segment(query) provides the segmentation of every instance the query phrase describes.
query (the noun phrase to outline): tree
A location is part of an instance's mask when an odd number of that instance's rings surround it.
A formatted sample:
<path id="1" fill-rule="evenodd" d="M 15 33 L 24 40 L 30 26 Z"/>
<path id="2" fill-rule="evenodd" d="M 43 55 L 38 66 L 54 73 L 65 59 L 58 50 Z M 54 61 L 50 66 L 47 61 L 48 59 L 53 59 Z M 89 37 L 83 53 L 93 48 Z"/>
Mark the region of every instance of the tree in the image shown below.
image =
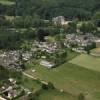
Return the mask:
<path id="1" fill-rule="evenodd" d="M 100 11 L 96 12 L 92 18 L 94 20 L 100 20 Z"/>
<path id="2" fill-rule="evenodd" d="M 47 90 L 48 90 L 48 85 L 44 84 L 42 84 L 42 89 Z"/>
<path id="3" fill-rule="evenodd" d="M 91 13 L 92 13 L 97 10 L 99 10 L 99 0 L 73 0 L 75 1 L 71 0 L 62 0 L 58 1 L 54 0 L 53 1 L 49 0 L 27 0 L 29 1 L 23 0 L 16 0 L 18 1 L 17 10 L 17 15 L 22 16 L 20 15 L 25 15 L 25 16 L 29 15 L 31 16 L 35 14 L 39 15 L 42 18 L 46 19 L 50 19 L 56 16 L 61 16 L 61 15 L 66 17 L 68 19 L 73 19 L 77 17 L 81 20 L 86 20 L 90 18 L 91 17 Z M 79 6 L 82 5 L 81 7 Z M 97 6 L 98 4 L 98 8 Z"/>
<path id="4" fill-rule="evenodd" d="M 40 41 L 45 41 L 44 37 L 47 36 L 48 36 L 48 32 L 43 28 L 39 28 L 37 31 L 37 39 Z"/>
<path id="5" fill-rule="evenodd" d="M 30 50 L 32 45 L 30 42 L 26 41 L 24 41 L 21 46 L 21 48 L 23 51 Z"/>
<path id="6" fill-rule="evenodd" d="M 80 93 L 78 97 L 78 100 L 85 100 L 85 97 L 83 93 Z"/>
<path id="7" fill-rule="evenodd" d="M 92 19 L 97 26 L 100 26 L 100 12 L 98 12 L 100 11 L 96 12 L 92 18 Z"/>
<path id="8" fill-rule="evenodd" d="M 34 99 L 38 97 L 34 94 L 33 93 L 29 94 L 27 100 L 35 100 L 37 99 Z"/>
<path id="9" fill-rule="evenodd" d="M 97 27 L 95 26 L 96 25 L 91 22 L 86 22 L 88 23 L 82 23 L 82 25 L 80 27 L 80 31 L 84 33 L 84 34 L 87 33 L 91 33 L 92 31 L 92 33 L 97 30 Z"/>
<path id="10" fill-rule="evenodd" d="M 71 22 L 67 25 L 69 26 L 65 26 L 67 27 L 66 30 L 67 33 L 76 33 L 77 27 L 77 23 L 75 22 Z"/>
<path id="11" fill-rule="evenodd" d="M 48 88 L 51 89 L 55 89 L 54 85 L 50 82 L 48 82 Z"/>

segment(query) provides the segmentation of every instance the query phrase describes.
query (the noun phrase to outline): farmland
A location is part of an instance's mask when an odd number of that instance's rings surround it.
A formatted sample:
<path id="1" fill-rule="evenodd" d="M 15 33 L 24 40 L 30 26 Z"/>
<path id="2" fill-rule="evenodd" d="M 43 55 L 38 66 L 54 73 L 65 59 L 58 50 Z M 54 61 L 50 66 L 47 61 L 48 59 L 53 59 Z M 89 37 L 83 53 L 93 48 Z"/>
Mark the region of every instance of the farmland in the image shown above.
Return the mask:
<path id="1" fill-rule="evenodd" d="M 37 66 L 33 68 L 37 71 L 34 74 L 31 70 L 27 70 L 26 73 L 28 73 L 28 74 L 37 78 L 48 82 L 52 82 L 55 86 L 56 88 L 61 89 L 74 95 L 77 95 L 82 92 L 84 95 L 85 93 L 86 98 L 88 98 L 88 100 L 99 100 L 100 98 L 99 94 L 100 92 L 99 83 L 100 85 L 100 73 L 95 71 L 90 70 L 85 68 L 80 65 L 73 64 L 68 62 L 67 62 L 62 65 L 56 68 L 49 70 L 48 69 L 43 67 L 44 66 Z M 74 59 L 72 61 L 78 57 L 79 57 L 79 60 L 81 56 L 84 56 L 82 55 L 78 55 L 80 56 L 76 56 L 76 58 L 71 57 Z M 85 56 L 88 58 L 88 55 Z M 94 57 L 93 61 L 95 59 Z M 80 64 L 82 64 L 81 61 Z M 98 59 L 97 61 L 99 62 Z M 85 57 L 84 59 L 86 59 Z"/>
<path id="2" fill-rule="evenodd" d="M 91 54 L 95 56 L 100 57 L 100 48 L 96 48 L 92 50 L 91 49 Z"/>
<path id="3" fill-rule="evenodd" d="M 0 0 L 0 94 L 4 99 L 8 98 L 10 93 L 12 100 L 100 100 L 100 57 L 99 59 L 100 53 L 100 17 L 100 4 L 99 0 L 58 0 L 16 0 Z M 8 87 L 14 86 L 13 84 L 15 84 L 15 86 L 13 90 L 14 90 L 16 86 L 21 87 L 23 91 L 19 91 L 23 94 L 15 99 L 11 94 L 19 94 Z M 7 94 L 5 92 L 7 89 Z M 6 97 L 3 95 L 8 95 Z M 6 87 L 5 85 L 6 82 Z M 2 91 L 2 95 L 1 94 Z"/>
<path id="4" fill-rule="evenodd" d="M 91 70 L 98 71 L 100 72 L 100 58 L 88 55 L 82 54 L 80 56 L 76 57 L 76 58 L 71 60 L 70 63 L 72 63 L 83 67 Z"/>
<path id="5" fill-rule="evenodd" d="M 77 100 L 76 97 L 71 95 L 72 94 L 66 93 L 62 93 L 56 90 L 47 90 L 49 91 L 42 90 L 41 93 L 41 95 L 39 95 L 38 100 Z"/>

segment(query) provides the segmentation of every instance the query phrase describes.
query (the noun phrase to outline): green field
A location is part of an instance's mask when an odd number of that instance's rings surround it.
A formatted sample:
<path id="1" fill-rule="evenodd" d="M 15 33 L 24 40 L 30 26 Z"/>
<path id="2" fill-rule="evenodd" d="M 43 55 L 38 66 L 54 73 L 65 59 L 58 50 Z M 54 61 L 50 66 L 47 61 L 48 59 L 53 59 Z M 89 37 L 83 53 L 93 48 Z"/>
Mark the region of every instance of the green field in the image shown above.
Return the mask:
<path id="1" fill-rule="evenodd" d="M 21 80 L 21 85 L 26 88 L 31 90 L 31 91 L 35 92 L 41 89 L 41 84 L 38 82 L 32 79 L 28 78 L 24 76 L 23 76 Z"/>
<path id="2" fill-rule="evenodd" d="M 100 58 L 88 55 L 82 54 L 81 55 L 71 60 L 70 63 L 78 65 L 83 67 L 86 68 L 93 70 L 98 71 L 100 72 Z"/>
<path id="3" fill-rule="evenodd" d="M 91 49 L 91 54 L 95 56 L 100 57 L 100 48 L 96 48 L 92 50 Z"/>
<path id="4" fill-rule="evenodd" d="M 40 91 L 40 95 L 39 93 L 38 97 L 36 97 L 36 100 L 77 100 L 77 97 L 70 94 L 66 92 L 60 92 L 59 90 L 53 89 L 44 90 L 43 91 L 41 82 L 37 81 L 27 77 L 23 76 L 22 80 L 21 81 L 21 85 L 26 88 L 31 90 L 32 92 L 33 90 L 33 94 L 34 93 L 38 91 Z"/>
<path id="5" fill-rule="evenodd" d="M 91 51 L 96 53 L 97 52 L 99 52 L 100 54 L 100 48 L 96 48 Z"/>
<path id="6" fill-rule="evenodd" d="M 0 3 L 6 5 L 12 5 L 16 3 L 11 1 L 5 0 L 0 0 Z"/>
<path id="7" fill-rule="evenodd" d="M 62 93 L 56 90 L 46 90 L 48 91 L 42 90 L 40 95 L 39 95 L 37 99 L 40 100 L 77 100 L 77 98 L 76 97 L 71 95 L 71 94 L 66 93 Z"/>
<path id="8" fill-rule="evenodd" d="M 77 95 L 82 92 L 85 96 L 86 96 L 87 100 L 100 100 L 100 73 L 95 71 L 90 70 L 80 66 L 67 62 L 62 65 L 56 68 L 52 69 L 51 70 L 46 68 L 42 66 L 37 66 L 33 68 L 37 71 L 33 73 L 31 70 L 27 70 L 26 73 L 28 73 L 30 75 L 43 80 L 49 82 L 49 81 L 53 83 L 54 84 L 56 88 L 61 89 L 62 89 L 67 92 L 73 95 Z M 77 57 L 76 58 L 72 58 L 77 54 L 72 53 L 68 53 L 69 57 L 68 59 L 70 60 L 71 58 L 76 59 Z M 78 62 L 81 64 L 83 64 L 80 61 Z M 79 56 L 78 57 L 79 57 L 83 56 L 81 55 Z M 85 59 L 87 59 L 86 57 Z"/>

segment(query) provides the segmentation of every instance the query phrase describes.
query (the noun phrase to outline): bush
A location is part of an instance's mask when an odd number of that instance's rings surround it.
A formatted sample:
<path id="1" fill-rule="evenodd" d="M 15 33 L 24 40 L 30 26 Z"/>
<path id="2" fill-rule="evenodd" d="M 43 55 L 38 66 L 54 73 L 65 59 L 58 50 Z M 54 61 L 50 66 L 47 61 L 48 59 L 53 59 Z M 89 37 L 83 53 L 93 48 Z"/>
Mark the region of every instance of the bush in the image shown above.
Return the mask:
<path id="1" fill-rule="evenodd" d="M 80 93 L 78 97 L 78 100 L 85 100 L 85 97 L 83 93 Z"/>

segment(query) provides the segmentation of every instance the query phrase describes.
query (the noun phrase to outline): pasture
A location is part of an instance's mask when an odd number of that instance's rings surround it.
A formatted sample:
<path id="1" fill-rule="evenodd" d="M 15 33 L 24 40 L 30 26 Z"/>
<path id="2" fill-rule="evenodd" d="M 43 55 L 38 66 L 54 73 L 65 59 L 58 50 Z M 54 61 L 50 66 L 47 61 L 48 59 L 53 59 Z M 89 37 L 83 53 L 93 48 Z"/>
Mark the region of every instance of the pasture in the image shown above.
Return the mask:
<path id="1" fill-rule="evenodd" d="M 77 100 L 77 97 L 74 96 L 68 93 L 62 93 L 57 90 L 53 90 L 51 89 L 49 90 L 45 91 L 47 90 L 42 90 L 40 95 L 39 95 L 37 99 L 40 100 Z"/>
<path id="2" fill-rule="evenodd" d="M 96 62 L 95 64 L 95 58 L 93 58 L 87 55 L 79 55 L 75 57 L 74 52 L 73 54 L 72 52 L 71 54 L 71 58 L 69 56 L 69 61 L 68 61 L 65 63 L 61 65 L 56 68 L 52 69 L 48 69 L 42 66 L 38 65 L 37 65 L 33 68 L 37 71 L 33 73 L 31 68 L 26 71 L 25 72 L 30 75 L 36 78 L 43 80 L 47 82 L 52 82 L 57 89 L 62 89 L 68 93 L 69 93 L 75 96 L 79 94 L 79 93 L 83 93 L 86 96 L 87 100 L 100 100 L 100 72 L 92 70 L 89 69 L 91 68 L 85 68 L 87 67 L 83 66 L 82 60 L 86 60 L 88 63 L 89 61 L 90 66 L 92 65 L 93 68 L 93 64 L 97 66 L 96 70 L 97 69 L 99 69 L 98 64 L 99 66 L 100 60 L 96 59 L 97 64 Z M 68 55 L 70 56 L 70 52 Z M 72 54 L 74 55 L 74 56 L 73 58 Z M 85 66 L 87 64 L 86 62 Z M 70 59 L 72 58 L 72 60 Z M 83 59 L 82 58 L 83 56 Z M 76 59 L 78 60 L 75 60 Z"/>
<path id="3" fill-rule="evenodd" d="M 78 56 L 70 61 L 69 62 L 76 65 L 86 68 L 91 70 L 98 71 L 100 72 L 100 58 L 98 57 L 91 56 L 91 55 L 82 54 Z"/>
<path id="4" fill-rule="evenodd" d="M 100 48 L 96 48 L 92 50 L 91 51 L 91 55 L 93 55 L 99 57 L 100 57 Z"/>

